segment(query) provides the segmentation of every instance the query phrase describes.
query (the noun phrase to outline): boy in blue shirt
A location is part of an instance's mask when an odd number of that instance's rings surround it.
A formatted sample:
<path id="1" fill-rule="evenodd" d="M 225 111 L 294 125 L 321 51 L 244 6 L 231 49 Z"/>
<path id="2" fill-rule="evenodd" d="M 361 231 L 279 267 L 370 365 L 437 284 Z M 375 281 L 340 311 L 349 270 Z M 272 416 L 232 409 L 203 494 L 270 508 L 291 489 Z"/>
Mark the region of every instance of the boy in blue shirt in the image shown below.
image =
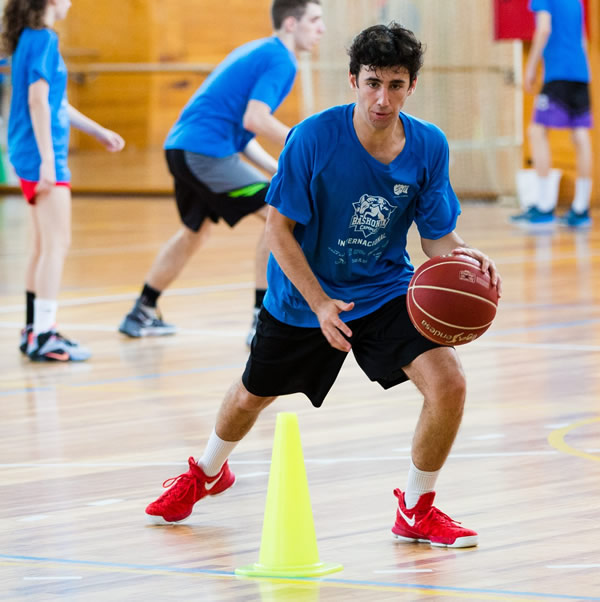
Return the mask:
<path id="1" fill-rule="evenodd" d="M 458 524 L 433 506 L 435 483 L 459 428 L 465 399 L 465 379 L 455 349 L 434 344 L 420 335 L 410 321 L 406 307 L 406 292 L 413 270 L 406 249 L 406 235 L 413 221 L 418 225 L 423 251 L 430 257 L 458 252 L 477 259 L 499 289 L 501 280 L 492 261 L 480 251 L 468 247 L 454 229 L 460 209 L 448 177 L 448 145 L 444 134 L 436 127 L 401 112 L 407 98 L 413 94 L 422 60 L 423 47 L 411 32 L 394 23 L 369 27 L 355 38 L 350 49 L 350 83 L 356 94 L 356 104 L 331 108 L 304 121 L 291 131 L 268 195 L 267 239 L 272 252 L 268 269 L 269 285 L 244 374 L 226 395 L 204 453 L 198 462 L 189 458 L 189 470 L 145 510 L 154 523 L 177 522 L 189 516 L 196 500 L 228 490 L 235 479 L 226 462 L 230 453 L 251 428 L 261 411 L 280 395 L 302 392 L 319 408 L 333 384 L 350 349 L 366 375 L 386 389 L 411 379 L 425 398 L 413 442 L 412 461 L 405 491 L 394 490 L 399 502 L 393 534 L 402 541 L 427 541 L 436 546 L 463 547 L 478 545 L 477 533 Z"/>
<path id="2" fill-rule="evenodd" d="M 269 183 L 261 171 L 240 159 L 240 152 L 258 167 L 271 174 L 277 171 L 277 161 L 262 148 L 254 138 L 260 134 L 282 146 L 290 129 L 272 115 L 291 91 L 297 69 L 296 52 L 309 50 L 318 42 L 324 30 L 320 0 L 274 0 L 271 11 L 275 32 L 273 36 L 248 43 L 236 49 L 221 62 L 189 101 L 168 135 L 165 145 L 167 161 L 175 183 L 175 196 L 183 227 L 164 245 L 147 275 L 141 293 L 134 306 L 121 323 L 119 330 L 130 337 L 172 334 L 176 328 L 164 322 L 157 311 L 157 300 L 166 287 L 170 285 L 199 246 L 205 241 L 213 222 L 223 219 L 231 228 L 246 215 L 253 214 L 264 220 L 266 216 L 265 199 Z M 268 253 L 263 234 L 258 242 L 255 261 L 256 288 L 253 321 L 247 340 L 248 346 L 253 338 L 258 313 L 266 290 L 266 268 Z"/>
<path id="3" fill-rule="evenodd" d="M 544 85 L 536 99 L 534 116 L 528 132 L 538 183 L 538 197 L 536 203 L 525 212 L 512 217 L 512 221 L 518 224 L 549 224 L 555 221 L 554 213 L 557 199 L 553 193 L 550 174 L 551 166 L 551 153 L 548 138 L 548 128 L 570 129 L 576 152 L 577 177 L 575 187 L 575 194 L 570 210 L 559 218 L 559 224 L 574 227 L 585 227 L 591 224 L 589 210 L 592 182 L 592 150 L 589 131 L 592 126 L 589 89 L 590 74 L 587 56 L 584 29 L 583 7 L 580 0 L 531 0 L 530 9 L 536 13 L 536 27 L 525 71 L 524 82 L 526 91 L 533 94 L 538 66 L 543 57 L 544 71 Z"/>

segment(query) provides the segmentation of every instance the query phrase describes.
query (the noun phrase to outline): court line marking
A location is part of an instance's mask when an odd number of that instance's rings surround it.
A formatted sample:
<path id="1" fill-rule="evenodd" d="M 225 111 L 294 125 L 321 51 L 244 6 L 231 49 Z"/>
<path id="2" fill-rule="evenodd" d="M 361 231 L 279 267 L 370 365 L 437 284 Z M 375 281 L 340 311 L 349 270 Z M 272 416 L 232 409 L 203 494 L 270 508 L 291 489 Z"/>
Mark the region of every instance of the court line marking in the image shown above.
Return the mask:
<path id="1" fill-rule="evenodd" d="M 563 343 L 536 343 L 505 341 L 489 341 L 490 338 L 506 336 L 513 334 L 513 330 L 498 330 L 485 333 L 486 340 L 478 339 L 474 344 L 479 347 L 518 349 L 534 349 L 563 352 L 567 351 L 600 352 L 600 345 L 594 345 Z M 245 335 L 247 331 L 231 329 L 223 330 L 178 328 L 175 334 L 183 336 L 199 336 L 223 338 L 238 338 Z M 64 323 L 62 329 L 78 332 L 97 332 L 118 333 L 115 325 L 104 325 L 81 323 Z M 520 334 L 542 330 L 573 327 L 573 323 L 560 323 L 551 325 L 541 325 L 524 328 L 514 332 Z M 11 329 L 22 329 L 22 323 L 1 321 L 0 328 Z M 578 326 L 600 323 L 600 319 L 577 323 Z M 118 335 L 123 342 L 128 340 L 124 336 Z M 19 311 L 23 310 L 22 306 Z"/>
<path id="2" fill-rule="evenodd" d="M 113 462 L 77 463 L 73 462 L 55 463 L 0 463 L 1 469 L 32 468 L 46 469 L 51 468 L 142 468 L 157 467 L 183 467 L 183 462 Z M 411 455 L 393 455 L 391 456 L 359 457 L 331 458 L 304 458 L 305 463 L 327 465 L 351 462 L 372 462 L 406 460 L 411 460 Z M 492 453 L 451 453 L 449 457 L 453 459 L 474 459 L 495 457 L 548 456 L 559 456 L 559 450 L 541 450 L 539 451 L 506 452 Z M 251 466 L 272 464 L 270 459 L 244 460 L 233 460 L 229 461 L 232 466 L 247 465 Z M 268 474 L 268 472 L 257 472 L 249 474 L 236 476 L 238 478 L 246 478 Z"/>
<path id="3" fill-rule="evenodd" d="M 163 292 L 161 296 L 187 296 L 199 294 L 216 293 L 231 291 L 243 290 L 254 288 L 255 284 L 251 282 L 241 282 L 239 283 L 229 283 L 218 285 L 211 285 L 195 287 L 175 289 L 169 289 Z M 140 291 L 136 292 L 73 298 L 74 299 L 60 299 L 60 307 L 69 307 L 102 303 L 109 303 L 136 300 Z M 0 314 L 10 313 L 23 310 L 24 304 L 8 306 L 0 306 Z"/>
<path id="4" fill-rule="evenodd" d="M 84 578 L 81 576 L 47 576 L 43 577 L 23 577 L 23 581 L 47 581 L 68 580 L 80 580 Z"/>
<path id="5" fill-rule="evenodd" d="M 91 502 L 86 503 L 86 505 L 91 506 L 99 507 L 104 506 L 120 503 L 126 501 L 123 499 L 118 499 L 114 498 L 116 499 L 109 499 L 99 500 Z"/>
<path id="6" fill-rule="evenodd" d="M 600 416 L 579 421 L 558 429 L 557 429 L 549 434 L 548 439 L 549 444 L 560 452 L 590 460 L 597 462 L 600 462 L 600 455 L 594 455 L 577 449 L 568 444 L 565 440 L 566 435 L 573 430 L 586 425 L 596 422 L 600 422 Z"/>
<path id="7" fill-rule="evenodd" d="M 600 568 L 600 564 L 572 564 L 570 565 L 547 565 L 546 569 L 547 568 L 552 569 L 581 569 Z"/>
<path id="8" fill-rule="evenodd" d="M 113 569 L 119 572 L 133 572 L 138 574 L 157 575 L 186 574 L 196 576 L 207 576 L 231 579 L 243 579 L 276 583 L 291 583 L 302 584 L 313 583 L 333 588 L 345 587 L 355 589 L 394 591 L 419 594 L 427 596 L 436 595 L 465 599 L 512 600 L 524 602 L 528 599 L 534 598 L 560 600 L 583 600 L 600 602 L 600 598 L 583 595 L 561 594 L 480 588 L 472 588 L 406 583 L 388 583 L 384 582 L 321 577 L 317 578 L 251 578 L 239 577 L 232 571 L 224 571 L 196 568 L 149 565 L 55 558 L 0 554 L 0 564 L 7 566 L 18 564 L 26 566 L 33 563 L 45 565 L 63 565 L 77 566 L 83 569 L 101 571 Z"/>
<path id="9" fill-rule="evenodd" d="M 388 574 L 411 573 L 432 573 L 434 569 L 419 569 L 413 568 L 415 569 L 399 569 L 379 570 L 375 570 L 373 574 Z"/>

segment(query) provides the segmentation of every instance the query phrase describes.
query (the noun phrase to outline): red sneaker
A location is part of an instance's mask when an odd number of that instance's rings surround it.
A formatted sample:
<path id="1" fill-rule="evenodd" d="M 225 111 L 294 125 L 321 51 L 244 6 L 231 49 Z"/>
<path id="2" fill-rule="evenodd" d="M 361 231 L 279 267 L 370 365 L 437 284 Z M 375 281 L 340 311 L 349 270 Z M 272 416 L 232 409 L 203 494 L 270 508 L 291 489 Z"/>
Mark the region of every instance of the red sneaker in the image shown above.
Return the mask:
<path id="1" fill-rule="evenodd" d="M 157 500 L 148 505 L 145 511 L 152 523 L 157 524 L 168 524 L 182 521 L 190 515 L 195 503 L 206 496 L 214 496 L 222 493 L 233 485 L 235 481 L 235 475 L 230 471 L 227 460 L 218 474 L 211 477 L 207 477 L 201 467 L 197 465 L 193 457 L 188 458 L 189 468 L 187 472 L 164 481 L 163 487 L 169 488 Z"/>
<path id="2" fill-rule="evenodd" d="M 454 520 L 433 506 L 435 492 L 423 494 L 414 508 L 407 509 L 404 500 L 404 493 L 397 488 L 393 493 L 398 499 L 398 507 L 396 519 L 392 532 L 397 539 L 407 541 L 429 542 L 433 546 L 449 547 L 456 548 L 478 546 L 478 536 L 476 532 L 462 527 Z"/>

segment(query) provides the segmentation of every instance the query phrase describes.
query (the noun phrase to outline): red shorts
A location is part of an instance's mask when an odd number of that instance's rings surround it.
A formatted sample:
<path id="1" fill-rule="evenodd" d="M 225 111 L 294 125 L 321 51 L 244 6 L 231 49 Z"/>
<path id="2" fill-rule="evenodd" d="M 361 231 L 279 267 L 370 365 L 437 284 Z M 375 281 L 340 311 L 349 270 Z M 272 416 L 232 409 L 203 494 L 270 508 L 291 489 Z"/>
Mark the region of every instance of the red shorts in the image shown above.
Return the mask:
<path id="1" fill-rule="evenodd" d="M 38 183 L 37 181 L 32 181 L 26 180 L 19 178 L 22 191 L 28 203 L 35 206 L 36 191 L 35 190 Z M 55 186 L 65 186 L 70 188 L 70 182 L 56 182 Z"/>

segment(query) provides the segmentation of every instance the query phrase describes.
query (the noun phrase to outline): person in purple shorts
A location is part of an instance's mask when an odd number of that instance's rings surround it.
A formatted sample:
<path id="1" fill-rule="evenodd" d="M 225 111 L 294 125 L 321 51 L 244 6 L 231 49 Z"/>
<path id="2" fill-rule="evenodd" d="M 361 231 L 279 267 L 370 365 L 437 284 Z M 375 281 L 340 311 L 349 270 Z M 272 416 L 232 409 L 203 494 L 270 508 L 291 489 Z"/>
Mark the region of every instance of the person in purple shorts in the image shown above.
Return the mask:
<path id="1" fill-rule="evenodd" d="M 577 175 L 574 200 L 569 211 L 558 219 L 560 224 L 575 227 L 584 227 L 591 223 L 589 211 L 592 182 L 591 178 L 592 154 L 589 130 L 592 126 L 589 89 L 590 73 L 586 49 L 582 0 L 530 0 L 530 8 L 536 15 L 536 27 L 525 71 L 524 81 L 526 92 L 533 93 L 538 65 L 543 58 L 544 72 L 544 84 L 536 99 L 534 116 L 528 131 L 534 166 L 538 177 L 538 195 L 536 203 L 526 211 L 511 218 L 513 222 L 527 224 L 554 223 L 556 199 L 551 192 L 550 174 L 551 166 L 551 154 L 547 133 L 549 128 L 570 129 L 575 148 Z"/>

